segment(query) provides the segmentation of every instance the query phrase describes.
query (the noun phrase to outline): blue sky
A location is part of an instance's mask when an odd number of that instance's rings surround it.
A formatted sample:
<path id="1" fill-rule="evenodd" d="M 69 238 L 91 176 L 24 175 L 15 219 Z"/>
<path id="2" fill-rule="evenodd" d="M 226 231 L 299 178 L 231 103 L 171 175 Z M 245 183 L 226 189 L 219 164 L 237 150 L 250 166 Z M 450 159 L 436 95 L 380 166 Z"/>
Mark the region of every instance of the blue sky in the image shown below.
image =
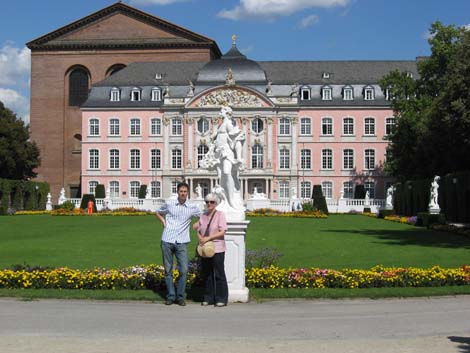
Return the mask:
<path id="1" fill-rule="evenodd" d="M 248 0 L 126 0 L 125 3 L 216 40 L 223 53 L 231 47 L 231 34 L 236 34 L 238 48 L 253 60 L 413 60 L 416 56 L 429 55 L 427 32 L 432 22 L 439 20 L 447 25 L 468 26 L 470 22 L 470 0 Z M 16 0 L 2 2 L 0 28 L 0 101 L 28 121 L 29 117 L 29 83 L 30 55 L 23 44 L 112 4 L 115 0 Z"/>

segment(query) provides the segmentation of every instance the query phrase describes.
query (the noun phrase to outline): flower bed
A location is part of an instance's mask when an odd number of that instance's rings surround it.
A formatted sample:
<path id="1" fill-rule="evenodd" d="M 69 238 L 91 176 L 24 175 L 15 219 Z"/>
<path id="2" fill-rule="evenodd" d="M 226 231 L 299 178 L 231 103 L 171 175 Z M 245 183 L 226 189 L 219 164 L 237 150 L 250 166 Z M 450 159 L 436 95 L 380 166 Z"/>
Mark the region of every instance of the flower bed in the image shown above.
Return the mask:
<path id="1" fill-rule="evenodd" d="M 270 209 L 264 208 L 266 209 L 259 209 L 246 213 L 246 216 L 255 217 L 283 217 L 306 218 L 328 218 L 328 216 L 322 212 L 318 210 L 310 211 L 288 212 L 282 212 L 274 209 Z"/>
<path id="2" fill-rule="evenodd" d="M 369 270 L 348 269 L 338 270 L 311 268 L 292 269 L 272 266 L 265 268 L 252 268 L 245 271 L 247 287 L 262 288 L 355 288 L 408 287 L 432 287 L 470 284 L 470 268 L 466 267 L 446 269 L 436 266 L 428 269 L 412 268 L 388 268 L 381 266 L 374 267 Z M 64 267 L 53 269 L 28 268 L 6 269 L 0 272 L 0 288 L 29 288 L 40 289 L 44 288 L 63 289 L 108 289 L 112 290 L 125 289 L 149 289 L 164 288 L 164 271 L 162 266 L 156 265 L 145 266 L 141 265 L 120 269 L 107 269 L 77 270 Z M 188 281 L 189 285 L 201 283 L 196 266 L 190 266 Z M 179 276 L 175 270 L 174 277 Z"/>
<path id="3" fill-rule="evenodd" d="M 387 220 L 401 223 L 406 224 L 415 225 L 417 221 L 417 217 L 415 216 L 408 217 L 406 216 L 391 215 L 389 216 L 385 216 L 384 219 Z"/>
<path id="4" fill-rule="evenodd" d="M 80 208 L 76 208 L 72 210 L 62 209 L 57 209 L 50 211 L 16 211 L 14 215 L 42 215 L 46 214 L 54 216 L 89 216 L 86 211 Z M 132 208 L 121 208 L 123 209 L 109 210 L 101 211 L 91 214 L 91 216 L 140 216 L 153 215 L 155 212 L 137 210 Z"/>

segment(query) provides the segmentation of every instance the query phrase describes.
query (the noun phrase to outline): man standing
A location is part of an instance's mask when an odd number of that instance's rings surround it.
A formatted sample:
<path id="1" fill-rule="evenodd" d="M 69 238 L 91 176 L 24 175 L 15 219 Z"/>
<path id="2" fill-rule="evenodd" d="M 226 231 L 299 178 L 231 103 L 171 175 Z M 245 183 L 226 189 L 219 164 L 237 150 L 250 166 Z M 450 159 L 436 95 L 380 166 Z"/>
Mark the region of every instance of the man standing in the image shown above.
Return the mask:
<path id="1" fill-rule="evenodd" d="M 177 190 L 178 198 L 175 200 L 167 200 L 157 211 L 156 216 L 160 221 L 164 227 L 162 235 L 161 246 L 165 272 L 165 281 L 167 289 L 167 298 L 165 304 L 170 305 L 175 302 L 181 306 L 185 306 L 186 284 L 188 265 L 187 245 L 190 241 L 189 227 L 191 222 L 191 217 L 200 217 L 201 211 L 197 206 L 192 204 L 187 200 L 188 197 L 189 185 L 183 182 L 177 185 Z M 179 274 L 175 290 L 172 274 L 173 270 L 173 255 L 176 257 Z"/>

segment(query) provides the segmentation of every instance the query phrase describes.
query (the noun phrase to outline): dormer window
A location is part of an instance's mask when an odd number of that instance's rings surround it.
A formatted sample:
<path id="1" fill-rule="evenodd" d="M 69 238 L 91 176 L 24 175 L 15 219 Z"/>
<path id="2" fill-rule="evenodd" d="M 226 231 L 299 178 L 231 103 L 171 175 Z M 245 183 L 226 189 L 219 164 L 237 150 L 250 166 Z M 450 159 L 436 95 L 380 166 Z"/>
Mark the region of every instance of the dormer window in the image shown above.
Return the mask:
<path id="1" fill-rule="evenodd" d="M 364 88 L 364 100 L 373 100 L 375 99 L 374 88 L 370 86 L 368 86 Z"/>
<path id="2" fill-rule="evenodd" d="M 301 90 L 301 100 L 310 100 L 311 95 L 310 90 L 310 88 L 306 87 L 302 87 Z"/>
<path id="3" fill-rule="evenodd" d="M 406 77 L 411 78 L 413 78 L 413 73 L 409 72 L 406 72 Z"/>
<path id="4" fill-rule="evenodd" d="M 120 90 L 117 88 L 112 88 L 110 95 L 110 101 L 115 102 L 120 101 Z"/>
<path id="5" fill-rule="evenodd" d="M 161 90 L 158 88 L 153 88 L 151 91 L 151 101 L 161 101 Z"/>
<path id="6" fill-rule="evenodd" d="M 391 89 L 387 88 L 384 93 L 385 93 L 385 100 L 390 101 L 391 99 L 391 95 L 390 90 Z"/>
<path id="7" fill-rule="evenodd" d="M 322 77 L 324 79 L 329 79 L 330 77 L 330 73 L 326 72 L 323 72 Z"/>
<path id="8" fill-rule="evenodd" d="M 131 92 L 131 101 L 140 101 L 141 99 L 141 90 L 138 88 L 133 88 Z"/>
<path id="9" fill-rule="evenodd" d="M 322 91 L 322 100 L 332 100 L 332 88 L 328 86 L 324 86 L 326 87 L 323 87 L 321 93 Z"/>
<path id="10" fill-rule="evenodd" d="M 157 80 L 161 80 L 163 75 L 161 74 L 163 73 L 156 73 L 155 76 L 156 81 Z"/>
<path id="11" fill-rule="evenodd" d="M 351 86 L 347 86 L 343 88 L 343 100 L 350 100 L 350 101 L 354 100 L 354 95 L 353 88 Z"/>

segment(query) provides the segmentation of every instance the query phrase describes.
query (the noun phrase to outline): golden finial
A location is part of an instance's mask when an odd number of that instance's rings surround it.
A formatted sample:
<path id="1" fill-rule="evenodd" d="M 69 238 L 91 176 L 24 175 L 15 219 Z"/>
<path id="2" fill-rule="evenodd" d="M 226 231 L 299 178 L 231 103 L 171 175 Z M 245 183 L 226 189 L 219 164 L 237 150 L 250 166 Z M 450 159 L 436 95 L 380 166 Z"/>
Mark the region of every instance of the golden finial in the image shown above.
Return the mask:
<path id="1" fill-rule="evenodd" d="M 231 38 L 232 38 L 232 45 L 236 46 L 234 45 L 236 45 L 236 41 L 237 37 L 234 33 Z"/>

